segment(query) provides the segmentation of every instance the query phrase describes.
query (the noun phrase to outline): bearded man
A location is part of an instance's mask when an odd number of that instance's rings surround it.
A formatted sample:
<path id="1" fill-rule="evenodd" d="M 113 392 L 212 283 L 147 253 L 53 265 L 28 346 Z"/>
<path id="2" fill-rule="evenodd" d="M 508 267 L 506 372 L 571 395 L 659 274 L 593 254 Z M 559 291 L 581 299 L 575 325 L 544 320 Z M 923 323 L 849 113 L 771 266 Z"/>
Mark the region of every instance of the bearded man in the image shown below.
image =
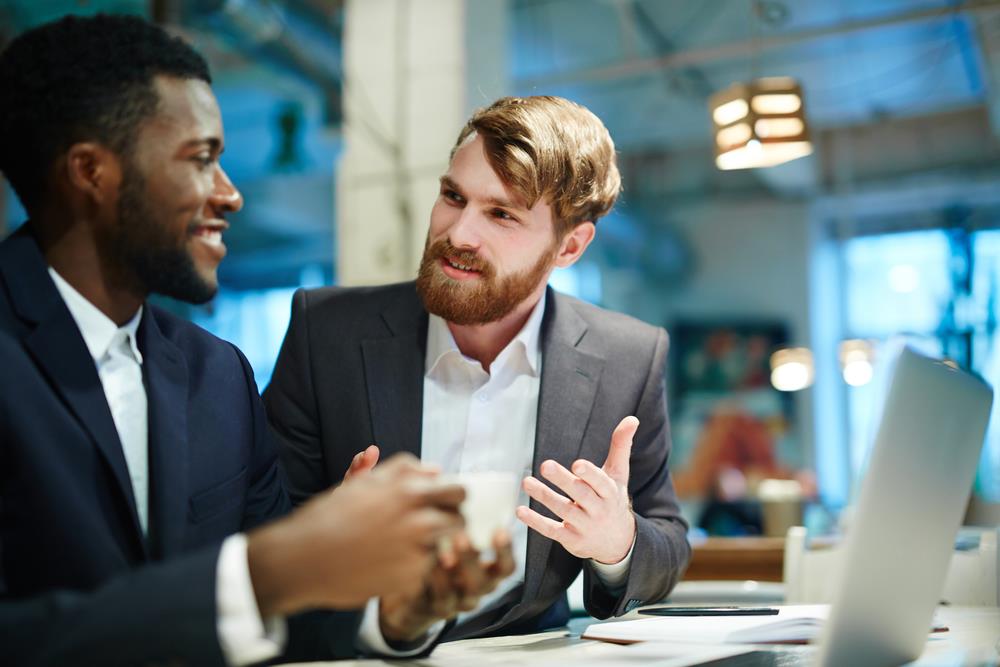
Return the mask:
<path id="1" fill-rule="evenodd" d="M 469 553 L 431 572 L 420 595 L 387 595 L 369 602 L 361 635 L 370 648 L 413 656 L 439 640 L 532 631 L 564 624 L 568 618 L 565 591 L 583 567 L 587 610 L 601 619 L 664 598 L 676 582 L 690 555 L 667 466 L 670 445 L 663 376 L 667 339 L 665 331 L 555 292 L 546 285 L 552 269 L 575 264 L 595 236 L 595 222 L 612 208 L 621 187 L 612 140 L 599 118 L 575 103 L 556 97 L 504 98 L 475 113 L 460 133 L 431 216 L 425 251 L 416 282 L 369 288 L 324 288 L 296 293 L 289 329 L 264 403 L 278 436 L 293 502 L 299 502 L 397 452 L 410 452 L 447 472 L 504 471 L 522 478 L 522 504 L 509 536 L 499 534 L 494 543 L 499 554 L 513 553 L 518 566 L 508 576 Z"/>

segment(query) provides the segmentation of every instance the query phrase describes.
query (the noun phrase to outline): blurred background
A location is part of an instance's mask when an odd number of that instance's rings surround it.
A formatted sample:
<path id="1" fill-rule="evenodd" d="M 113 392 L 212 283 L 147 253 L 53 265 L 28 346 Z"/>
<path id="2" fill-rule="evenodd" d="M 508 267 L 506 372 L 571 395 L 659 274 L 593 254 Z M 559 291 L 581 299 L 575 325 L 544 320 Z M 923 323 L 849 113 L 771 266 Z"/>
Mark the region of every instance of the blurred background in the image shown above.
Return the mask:
<path id="1" fill-rule="evenodd" d="M 1000 0 L 0 0 L 0 45 L 30 27 L 69 13 L 121 12 L 143 15 L 190 39 L 211 65 L 226 132 L 225 167 L 247 202 L 232 220 L 218 298 L 204 308 L 168 305 L 243 349 L 265 388 L 288 321 L 291 294 L 299 287 L 389 282 L 413 278 L 447 154 L 468 113 L 502 95 L 556 94 L 581 102 L 606 122 L 618 149 L 625 191 L 615 211 L 599 223 L 596 242 L 578 264 L 553 276 L 556 288 L 666 328 L 671 335 L 668 392 L 675 444 L 670 464 L 689 519 L 710 535 L 782 534 L 789 521 L 824 531 L 853 496 L 871 439 L 887 361 L 902 338 L 1000 385 Z M 1000 526 L 1000 430 L 994 413 L 966 521 Z M 6 183 L 0 191 L 0 230 L 10 232 L 25 216 Z M 757 166 L 792 134 L 802 156 L 772 167 Z M 768 110 L 754 100 L 767 88 L 781 104 Z M 790 500 L 796 516 L 781 518 L 773 510 Z M 778 125 L 760 125 L 773 111 Z"/>

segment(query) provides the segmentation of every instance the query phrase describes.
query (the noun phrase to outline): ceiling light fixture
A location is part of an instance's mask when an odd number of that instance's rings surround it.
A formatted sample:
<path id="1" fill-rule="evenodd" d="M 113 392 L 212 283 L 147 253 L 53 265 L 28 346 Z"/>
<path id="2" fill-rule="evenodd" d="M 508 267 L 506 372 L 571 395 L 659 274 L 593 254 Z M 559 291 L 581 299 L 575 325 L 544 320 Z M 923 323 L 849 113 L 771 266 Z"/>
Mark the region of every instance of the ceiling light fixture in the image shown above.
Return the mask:
<path id="1" fill-rule="evenodd" d="M 814 369 L 812 353 L 808 348 L 801 347 L 785 348 L 775 351 L 770 358 L 771 374 L 771 384 L 780 391 L 790 392 L 805 389 L 812 384 L 814 376 Z"/>
<path id="2" fill-rule="evenodd" d="M 874 375 L 873 361 L 874 353 L 873 345 L 870 341 L 861 339 L 842 340 L 839 347 L 839 353 L 844 381 L 851 386 L 858 387 L 868 384 L 872 379 Z"/>
<path id="3" fill-rule="evenodd" d="M 714 130 L 716 166 L 723 170 L 770 167 L 811 154 L 813 150 L 805 117 L 801 86 L 791 77 L 768 77 L 756 79 L 748 83 L 737 83 L 711 96 L 709 102 Z"/>

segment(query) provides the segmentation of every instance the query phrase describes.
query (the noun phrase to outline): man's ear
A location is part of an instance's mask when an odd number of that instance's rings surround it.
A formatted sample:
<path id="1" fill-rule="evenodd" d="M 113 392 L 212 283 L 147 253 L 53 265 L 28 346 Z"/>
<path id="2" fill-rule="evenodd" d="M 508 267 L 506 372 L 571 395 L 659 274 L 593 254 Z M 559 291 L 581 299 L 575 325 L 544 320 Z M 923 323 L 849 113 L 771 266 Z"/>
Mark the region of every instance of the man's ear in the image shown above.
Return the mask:
<path id="1" fill-rule="evenodd" d="M 578 224 L 563 237 L 557 253 L 555 263 L 557 267 L 564 268 L 573 265 L 584 252 L 595 236 L 596 228 L 593 222 L 587 221 Z"/>
<path id="2" fill-rule="evenodd" d="M 65 174 L 70 188 L 84 198 L 99 205 L 115 200 L 121 181 L 121 166 L 119 156 L 104 146 L 95 142 L 81 142 L 71 146 L 67 152 L 65 160 Z"/>

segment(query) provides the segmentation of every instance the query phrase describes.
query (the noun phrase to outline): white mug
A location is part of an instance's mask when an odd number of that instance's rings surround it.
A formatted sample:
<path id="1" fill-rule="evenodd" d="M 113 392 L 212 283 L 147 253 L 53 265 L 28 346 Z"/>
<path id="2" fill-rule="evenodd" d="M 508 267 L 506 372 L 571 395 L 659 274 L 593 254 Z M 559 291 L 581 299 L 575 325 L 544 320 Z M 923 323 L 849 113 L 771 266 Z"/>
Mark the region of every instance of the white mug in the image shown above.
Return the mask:
<path id="1" fill-rule="evenodd" d="M 481 552 L 492 549 L 492 538 L 497 529 L 510 527 L 514 519 L 520 487 L 520 479 L 516 474 L 505 472 L 464 472 L 464 473 L 441 475 L 441 482 L 458 484 L 464 487 L 466 496 L 459 509 L 466 523 L 465 531 L 474 547 Z"/>

